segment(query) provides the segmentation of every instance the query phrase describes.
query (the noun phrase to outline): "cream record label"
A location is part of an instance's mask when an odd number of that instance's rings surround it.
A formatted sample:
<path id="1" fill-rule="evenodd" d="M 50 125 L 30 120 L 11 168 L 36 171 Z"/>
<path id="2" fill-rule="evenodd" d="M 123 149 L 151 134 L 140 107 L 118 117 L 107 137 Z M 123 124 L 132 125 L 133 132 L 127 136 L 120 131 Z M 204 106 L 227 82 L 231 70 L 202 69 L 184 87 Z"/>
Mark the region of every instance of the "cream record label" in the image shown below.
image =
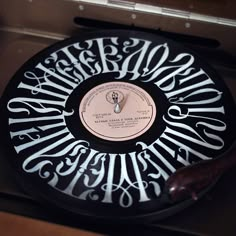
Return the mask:
<path id="1" fill-rule="evenodd" d="M 167 39 L 141 32 L 117 31 L 104 31 L 84 34 L 58 43 L 42 51 L 23 65 L 9 83 L 1 100 L 1 112 L 2 148 L 6 151 L 6 156 L 12 164 L 20 182 L 30 194 L 50 204 L 81 215 L 111 219 L 119 219 L 143 217 L 151 214 L 162 215 L 163 211 L 171 211 L 175 206 L 166 204 L 162 200 L 164 186 L 170 175 L 180 168 L 204 160 L 215 158 L 229 148 L 235 139 L 235 105 L 230 93 L 220 77 L 201 59 L 187 49 Z"/>
<path id="2" fill-rule="evenodd" d="M 80 118 L 84 126 L 94 135 L 110 141 L 126 141 L 137 137 L 141 135 L 150 128 L 155 120 L 156 112 L 156 106 L 150 95 L 143 89 L 133 84 L 122 82 L 108 82 L 95 87 L 85 95 L 80 104 Z"/>

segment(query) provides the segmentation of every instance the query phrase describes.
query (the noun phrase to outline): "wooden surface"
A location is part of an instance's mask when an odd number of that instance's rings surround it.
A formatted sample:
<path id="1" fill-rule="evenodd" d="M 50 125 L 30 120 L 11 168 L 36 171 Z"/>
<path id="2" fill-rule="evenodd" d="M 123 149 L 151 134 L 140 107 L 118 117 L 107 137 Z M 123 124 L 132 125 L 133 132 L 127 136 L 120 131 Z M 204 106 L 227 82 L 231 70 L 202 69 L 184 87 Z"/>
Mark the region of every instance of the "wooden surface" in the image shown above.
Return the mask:
<path id="1" fill-rule="evenodd" d="M 15 236 L 19 235 L 30 236 L 68 236 L 99 236 L 99 234 L 94 233 L 82 230 L 49 223 L 42 221 L 28 218 L 15 215 L 7 213 L 0 212 L 0 229 L 1 235 L 8 236 Z"/>

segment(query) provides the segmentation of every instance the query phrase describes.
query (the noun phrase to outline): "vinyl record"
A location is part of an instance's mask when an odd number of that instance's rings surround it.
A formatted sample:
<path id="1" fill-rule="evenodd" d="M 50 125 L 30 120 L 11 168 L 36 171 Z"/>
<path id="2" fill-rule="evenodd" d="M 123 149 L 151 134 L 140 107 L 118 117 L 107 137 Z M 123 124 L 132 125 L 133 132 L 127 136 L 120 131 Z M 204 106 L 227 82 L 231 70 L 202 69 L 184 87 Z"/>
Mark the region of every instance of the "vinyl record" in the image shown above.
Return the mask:
<path id="1" fill-rule="evenodd" d="M 154 215 L 160 218 L 181 209 L 186 204 L 182 202 L 172 205 L 164 202 L 162 196 L 164 185 L 169 176 L 180 168 L 204 160 L 215 158 L 227 150 L 235 139 L 235 105 L 230 93 L 223 82 L 210 66 L 188 49 L 168 39 L 145 33 L 130 31 L 103 31 L 101 32 L 85 33 L 58 43 L 42 51 L 25 63 L 9 83 L 1 99 L 1 114 L 2 144 L 20 182 L 29 194 L 53 206 L 81 215 L 109 219 L 132 219 L 143 218 Z"/>

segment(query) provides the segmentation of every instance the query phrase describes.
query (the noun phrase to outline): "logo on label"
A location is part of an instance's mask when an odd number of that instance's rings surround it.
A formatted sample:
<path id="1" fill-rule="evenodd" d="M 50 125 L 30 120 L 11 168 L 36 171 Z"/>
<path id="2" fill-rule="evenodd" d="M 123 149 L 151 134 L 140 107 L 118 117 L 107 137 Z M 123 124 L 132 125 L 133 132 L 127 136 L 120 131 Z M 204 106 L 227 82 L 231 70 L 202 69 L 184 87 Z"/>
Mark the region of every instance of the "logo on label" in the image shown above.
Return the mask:
<path id="1" fill-rule="evenodd" d="M 106 99 L 109 103 L 114 104 L 121 103 L 124 99 L 124 95 L 121 91 L 117 90 L 113 90 L 115 91 L 109 91 L 106 95 Z"/>

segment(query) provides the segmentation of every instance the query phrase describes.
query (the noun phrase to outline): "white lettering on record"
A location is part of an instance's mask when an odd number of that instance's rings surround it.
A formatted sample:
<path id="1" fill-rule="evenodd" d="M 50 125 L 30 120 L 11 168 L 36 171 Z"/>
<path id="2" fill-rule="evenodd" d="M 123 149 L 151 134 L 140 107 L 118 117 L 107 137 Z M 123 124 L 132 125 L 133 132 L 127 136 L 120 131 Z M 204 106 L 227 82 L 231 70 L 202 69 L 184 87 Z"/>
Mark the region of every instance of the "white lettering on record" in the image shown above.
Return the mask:
<path id="1" fill-rule="evenodd" d="M 40 62 L 30 71 L 26 71 L 22 80 L 16 89 L 21 95 L 21 91 L 28 95 L 12 96 L 7 106 L 10 115 L 9 120 L 10 133 L 15 150 L 19 154 L 32 152 L 22 162 L 22 167 L 25 172 L 37 174 L 53 188 L 69 196 L 83 200 L 89 199 L 107 204 L 117 203 L 122 207 L 131 207 L 135 201 L 142 202 L 152 201 L 153 194 L 157 197 L 161 194 L 163 182 L 167 180 L 170 174 L 176 171 L 176 163 L 186 166 L 190 165 L 194 159 L 203 160 L 211 158 L 192 146 L 214 151 L 221 150 L 225 144 L 221 134 L 228 128 L 224 122 L 225 108 L 221 103 L 222 97 L 222 92 L 215 88 L 215 83 L 203 69 L 195 66 L 195 56 L 184 52 L 173 56 L 168 43 L 156 44 L 148 40 L 136 38 L 130 38 L 125 41 L 118 37 L 102 37 L 75 43 L 53 52 L 44 62 Z M 166 126 L 163 133 L 151 143 L 147 144 L 143 139 L 136 143 L 142 147 L 141 151 L 134 150 L 127 153 L 105 153 L 93 149 L 89 140 L 76 139 L 67 126 L 65 118 L 74 114 L 66 111 L 66 102 L 72 92 L 76 89 L 86 80 L 103 73 L 116 73 L 115 81 L 127 78 L 131 81 L 139 79 L 143 83 L 150 83 L 163 92 L 167 100 L 169 107 L 162 118 Z M 77 186 L 83 186 L 82 190 Z"/>

